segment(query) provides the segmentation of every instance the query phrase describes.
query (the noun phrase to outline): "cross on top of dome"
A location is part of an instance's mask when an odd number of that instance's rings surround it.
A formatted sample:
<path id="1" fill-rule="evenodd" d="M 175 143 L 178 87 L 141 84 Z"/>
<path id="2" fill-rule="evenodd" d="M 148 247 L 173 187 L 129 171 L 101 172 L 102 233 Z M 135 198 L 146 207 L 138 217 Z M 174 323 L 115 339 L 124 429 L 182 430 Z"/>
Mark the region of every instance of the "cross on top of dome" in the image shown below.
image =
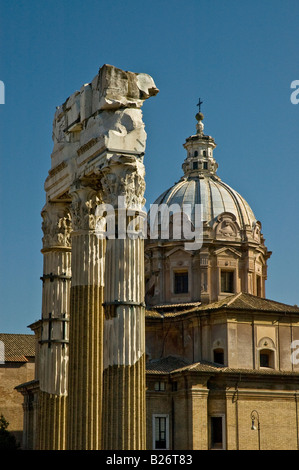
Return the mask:
<path id="1" fill-rule="evenodd" d="M 197 131 L 197 134 L 202 135 L 203 135 L 204 125 L 202 122 L 204 118 L 204 116 L 201 111 L 201 106 L 203 103 L 199 97 L 199 100 L 197 104 L 198 108 L 198 112 L 195 117 L 196 117 L 197 123 L 196 127 Z"/>
<path id="2" fill-rule="evenodd" d="M 203 104 L 203 100 L 202 102 L 200 97 L 199 99 L 199 103 L 198 101 L 197 105 L 199 109 L 199 114 L 201 111 L 201 105 Z"/>

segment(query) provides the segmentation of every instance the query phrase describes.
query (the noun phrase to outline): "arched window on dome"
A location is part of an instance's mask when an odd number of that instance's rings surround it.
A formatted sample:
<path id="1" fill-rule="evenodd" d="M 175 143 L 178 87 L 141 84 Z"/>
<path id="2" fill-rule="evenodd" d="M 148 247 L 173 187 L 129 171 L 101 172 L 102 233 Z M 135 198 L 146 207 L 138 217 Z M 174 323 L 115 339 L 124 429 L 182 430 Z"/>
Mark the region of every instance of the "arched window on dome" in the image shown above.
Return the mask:
<path id="1" fill-rule="evenodd" d="M 259 363 L 261 368 L 274 368 L 274 351 L 269 349 L 261 349 L 259 352 Z"/>
<path id="2" fill-rule="evenodd" d="M 257 346 L 257 355 L 258 363 L 260 368 L 271 368 L 275 369 L 275 355 L 276 347 L 274 341 L 269 337 L 265 337 L 261 338 Z"/>

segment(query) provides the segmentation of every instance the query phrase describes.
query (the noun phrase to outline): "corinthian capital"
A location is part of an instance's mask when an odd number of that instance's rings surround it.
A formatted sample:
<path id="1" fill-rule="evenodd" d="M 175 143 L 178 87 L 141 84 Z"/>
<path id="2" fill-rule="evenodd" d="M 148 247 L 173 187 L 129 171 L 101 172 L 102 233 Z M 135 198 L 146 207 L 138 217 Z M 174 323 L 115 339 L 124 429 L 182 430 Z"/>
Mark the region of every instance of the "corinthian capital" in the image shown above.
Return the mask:
<path id="1" fill-rule="evenodd" d="M 70 206 L 72 217 L 73 231 L 87 230 L 91 231 L 95 230 L 96 224 L 96 209 L 97 205 L 101 203 L 101 199 L 99 190 L 79 183 L 79 184 L 74 185 L 70 193 L 72 198 L 72 202 Z"/>
<path id="2" fill-rule="evenodd" d="M 145 203 L 144 195 L 145 189 L 145 171 L 143 163 L 140 159 L 134 156 L 118 156 L 114 155 L 109 161 L 109 164 L 105 167 L 101 169 L 102 196 L 105 203 L 110 204 L 116 209 L 118 205 L 118 196 L 124 197 L 127 209 L 142 210 Z"/>
<path id="3" fill-rule="evenodd" d="M 71 248 L 70 233 L 72 228 L 70 211 L 69 204 L 65 203 L 55 203 L 51 202 L 46 204 L 41 213 L 43 221 L 42 220 L 43 240 L 43 249 L 46 249 L 56 247 L 64 247 Z"/>

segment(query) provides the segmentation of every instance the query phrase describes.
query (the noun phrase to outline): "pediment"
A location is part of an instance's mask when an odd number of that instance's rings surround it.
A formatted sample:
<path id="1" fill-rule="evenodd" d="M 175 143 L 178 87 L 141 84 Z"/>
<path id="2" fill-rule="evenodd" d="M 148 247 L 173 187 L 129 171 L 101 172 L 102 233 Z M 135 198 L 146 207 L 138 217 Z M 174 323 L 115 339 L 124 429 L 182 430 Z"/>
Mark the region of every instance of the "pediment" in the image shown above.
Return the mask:
<path id="1" fill-rule="evenodd" d="M 223 247 L 215 251 L 215 255 L 218 256 L 223 255 L 232 256 L 232 255 L 236 256 L 240 258 L 242 257 L 242 254 L 238 251 L 235 249 L 231 247 Z"/>
<path id="2" fill-rule="evenodd" d="M 166 253 L 166 257 L 169 257 L 174 255 L 174 254 L 178 256 L 180 255 L 185 257 L 186 255 L 191 256 L 193 255 L 190 253 L 191 252 L 183 249 L 184 248 L 178 247 L 173 248 L 173 249 Z"/>
<path id="3" fill-rule="evenodd" d="M 263 265 L 267 264 L 266 263 L 264 256 L 260 253 L 261 254 L 258 254 L 256 258 L 256 262 L 259 262 Z"/>
<path id="4" fill-rule="evenodd" d="M 269 349 L 275 349 L 275 344 L 273 340 L 269 337 L 264 337 L 260 339 L 258 343 L 258 349 L 264 349 L 262 348 Z"/>

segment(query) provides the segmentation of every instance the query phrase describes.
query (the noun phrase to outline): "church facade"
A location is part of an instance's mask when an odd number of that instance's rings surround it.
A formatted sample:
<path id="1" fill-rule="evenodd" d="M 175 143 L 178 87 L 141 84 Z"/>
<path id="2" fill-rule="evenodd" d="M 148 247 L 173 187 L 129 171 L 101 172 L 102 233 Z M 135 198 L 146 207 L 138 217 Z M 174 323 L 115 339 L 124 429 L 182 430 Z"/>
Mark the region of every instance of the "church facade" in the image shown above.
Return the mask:
<path id="1" fill-rule="evenodd" d="M 54 119 L 52 165 L 45 183 L 46 203 L 42 211 L 44 236 L 42 253 L 44 257 L 42 318 L 31 327 L 36 336 L 36 380 L 17 388 L 34 406 L 25 408 L 25 423 L 31 423 L 30 444 L 24 435 L 24 447 L 39 449 L 134 450 L 299 449 L 299 413 L 298 406 L 299 368 L 295 347 L 299 338 L 299 308 L 266 299 L 267 262 L 271 255 L 265 244 L 261 224 L 244 198 L 219 178 L 214 153 L 216 143 L 212 137 L 204 133 L 203 113 L 196 114 L 196 133 L 185 140 L 186 158 L 182 166 L 184 173 L 180 181 L 162 193 L 155 203 L 158 212 L 147 217 L 143 210 L 145 182 L 143 159 L 146 137 L 140 108 L 145 100 L 159 93 L 151 77 L 104 66 L 92 82 L 71 96 L 57 111 Z M 142 227 L 154 227 L 154 237 L 141 237 Z M 199 238 L 190 240 L 182 229 L 188 225 Z M 122 236 L 122 220 L 132 236 Z M 164 225 L 166 213 L 169 223 Z"/>
<path id="2" fill-rule="evenodd" d="M 155 202 L 173 208 L 173 223 L 176 208 L 190 205 L 191 220 L 195 226 L 194 216 L 196 204 L 202 205 L 203 238 L 200 249 L 186 249 L 186 239 L 177 239 L 173 229 L 169 240 L 147 239 L 145 254 L 147 315 L 146 320 L 147 370 L 147 410 L 148 448 L 164 445 L 171 449 L 298 449 L 298 366 L 293 347 L 298 339 L 298 308 L 265 299 L 265 282 L 267 278 L 267 261 L 271 254 L 266 248 L 260 222 L 256 220 L 253 211 L 243 197 L 223 182 L 216 174 L 218 165 L 213 154 L 216 144 L 212 137 L 204 134 L 203 115 L 199 112 L 197 116 L 196 134 L 187 138 L 184 145 L 187 155 L 183 165 L 184 174 L 178 183 L 164 192 Z"/>

